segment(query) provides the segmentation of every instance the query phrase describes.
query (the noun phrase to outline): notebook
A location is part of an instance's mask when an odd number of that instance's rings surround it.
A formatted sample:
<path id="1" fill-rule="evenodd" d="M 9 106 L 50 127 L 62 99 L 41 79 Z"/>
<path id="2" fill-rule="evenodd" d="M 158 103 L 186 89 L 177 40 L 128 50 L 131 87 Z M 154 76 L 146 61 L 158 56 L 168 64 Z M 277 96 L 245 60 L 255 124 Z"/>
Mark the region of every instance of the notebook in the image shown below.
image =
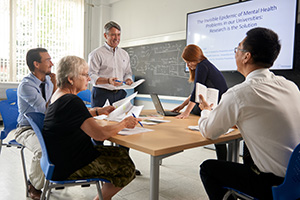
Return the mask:
<path id="1" fill-rule="evenodd" d="M 165 116 L 176 116 L 180 114 L 179 112 L 166 111 L 164 110 L 160 100 L 158 97 L 158 95 L 154 93 L 150 94 L 150 95 L 154 104 L 155 108 L 157 112 L 158 113 Z"/>

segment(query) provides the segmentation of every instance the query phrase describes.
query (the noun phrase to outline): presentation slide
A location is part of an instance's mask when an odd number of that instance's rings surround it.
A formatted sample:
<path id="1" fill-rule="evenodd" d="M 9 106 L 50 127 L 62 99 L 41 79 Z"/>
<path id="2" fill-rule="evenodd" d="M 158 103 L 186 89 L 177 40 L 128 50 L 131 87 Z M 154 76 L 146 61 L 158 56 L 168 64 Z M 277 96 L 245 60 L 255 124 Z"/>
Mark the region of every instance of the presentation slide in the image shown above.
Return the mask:
<path id="1" fill-rule="evenodd" d="M 271 29 L 278 34 L 282 46 L 280 54 L 271 69 L 292 69 L 293 67 L 294 46 L 297 4 L 297 0 L 252 0 L 254 1 L 249 1 L 232 4 L 187 14 L 187 44 L 197 44 L 203 51 L 205 56 L 221 71 L 231 71 L 236 70 L 236 67 L 234 49 L 245 37 L 248 30 L 257 27 L 263 27 Z"/>

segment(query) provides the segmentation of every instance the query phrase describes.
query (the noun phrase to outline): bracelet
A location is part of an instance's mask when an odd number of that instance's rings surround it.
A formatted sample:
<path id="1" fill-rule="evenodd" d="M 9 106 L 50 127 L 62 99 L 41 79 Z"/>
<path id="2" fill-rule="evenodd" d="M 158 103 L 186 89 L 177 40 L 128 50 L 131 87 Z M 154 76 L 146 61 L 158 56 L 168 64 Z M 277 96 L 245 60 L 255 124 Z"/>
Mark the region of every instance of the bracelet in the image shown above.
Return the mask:
<path id="1" fill-rule="evenodd" d="M 97 109 L 97 107 L 95 111 L 96 115 L 97 117 L 99 115 Z"/>
<path id="2" fill-rule="evenodd" d="M 109 79 L 108 77 L 108 84 L 110 84 Z"/>

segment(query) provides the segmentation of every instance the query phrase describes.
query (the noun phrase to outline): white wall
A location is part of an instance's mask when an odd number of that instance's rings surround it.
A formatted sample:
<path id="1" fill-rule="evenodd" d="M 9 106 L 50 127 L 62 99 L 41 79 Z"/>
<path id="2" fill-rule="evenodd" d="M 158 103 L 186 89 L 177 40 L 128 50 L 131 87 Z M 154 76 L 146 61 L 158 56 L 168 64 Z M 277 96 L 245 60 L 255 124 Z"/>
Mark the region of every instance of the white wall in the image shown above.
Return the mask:
<path id="1" fill-rule="evenodd" d="M 121 0 L 111 5 L 111 19 L 119 23 L 122 27 L 121 46 L 133 46 L 135 41 L 142 41 L 143 44 L 185 39 L 186 21 L 186 17 L 187 13 L 208 8 L 214 7 L 225 4 L 231 3 L 237 1 L 231 0 L 175 0 Z M 142 43 L 136 43 L 138 45 Z"/>
<path id="2" fill-rule="evenodd" d="M 113 20 L 120 24 L 122 29 L 121 41 L 120 46 L 123 47 L 177 40 L 185 39 L 186 21 L 186 14 L 190 12 L 196 11 L 228 4 L 231 3 L 238 2 L 238 0 L 86 0 L 87 4 L 93 5 L 92 9 L 88 11 L 91 18 L 86 21 L 90 23 L 90 34 L 85 36 L 90 40 L 90 46 L 85 47 L 86 55 L 93 49 L 103 44 L 104 40 L 103 35 L 103 27 L 106 22 L 110 20 Z M 298 24 L 300 21 L 300 17 L 298 13 Z M 299 11 L 300 14 L 300 3 L 298 3 Z"/>

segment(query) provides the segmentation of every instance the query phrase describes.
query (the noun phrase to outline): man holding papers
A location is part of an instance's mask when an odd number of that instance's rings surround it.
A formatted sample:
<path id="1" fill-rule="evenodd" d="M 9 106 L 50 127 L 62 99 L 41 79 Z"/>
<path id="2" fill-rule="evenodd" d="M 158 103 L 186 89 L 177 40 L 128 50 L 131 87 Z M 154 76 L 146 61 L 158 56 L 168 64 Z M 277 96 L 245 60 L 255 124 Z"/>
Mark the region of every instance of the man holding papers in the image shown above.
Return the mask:
<path id="1" fill-rule="evenodd" d="M 104 36 L 106 40 L 105 44 L 101 47 L 94 50 L 90 53 L 88 58 L 89 72 L 93 85 L 91 103 L 91 107 L 103 107 L 108 98 L 110 104 L 111 104 L 126 97 L 126 92 L 125 90 L 113 87 L 111 86 L 120 86 L 124 84 L 129 85 L 133 84 L 132 77 L 132 71 L 130 65 L 130 57 L 126 51 L 118 47 L 120 41 L 121 31 L 121 27 L 116 23 L 110 20 L 104 27 Z M 95 143 L 99 145 L 103 144 L 103 141 L 95 141 Z M 141 175 L 140 171 L 136 170 L 136 175 Z"/>
<path id="2" fill-rule="evenodd" d="M 130 65 L 130 57 L 126 51 L 118 47 L 120 41 L 121 29 L 117 23 L 110 21 L 104 27 L 104 36 L 106 40 L 105 44 L 101 47 L 94 50 L 90 53 L 88 58 L 89 70 L 89 74 L 91 78 L 93 85 L 91 103 L 91 107 L 102 107 L 108 98 L 110 104 L 126 97 L 126 91 L 122 89 L 116 89 L 111 86 L 120 86 L 124 84 L 129 85 L 133 84 L 132 77 L 132 73 Z"/>
<path id="3" fill-rule="evenodd" d="M 277 34 L 270 29 L 260 28 L 254 28 L 247 32 L 245 39 L 240 42 L 238 46 L 234 49 L 236 62 L 238 71 L 246 78 L 244 82 L 233 87 L 223 94 L 222 98 L 217 107 L 212 110 L 210 106 L 201 95 L 201 100 L 200 107 L 202 111 L 199 121 L 199 129 L 203 136 L 207 138 L 214 139 L 225 133 L 232 126 L 237 125 L 255 163 L 251 165 L 215 160 L 209 160 L 205 161 L 201 164 L 200 175 L 205 188 L 210 200 L 217 200 L 222 199 L 227 190 L 223 187 L 228 187 L 233 188 L 259 199 L 267 200 L 272 199 L 272 186 L 279 185 L 283 182 L 285 175 L 289 159 L 295 147 L 300 141 L 300 123 L 298 122 L 300 117 L 300 95 L 298 87 L 292 82 L 280 76 L 275 76 L 269 69 L 273 64 L 279 54 L 281 47 Z"/>

